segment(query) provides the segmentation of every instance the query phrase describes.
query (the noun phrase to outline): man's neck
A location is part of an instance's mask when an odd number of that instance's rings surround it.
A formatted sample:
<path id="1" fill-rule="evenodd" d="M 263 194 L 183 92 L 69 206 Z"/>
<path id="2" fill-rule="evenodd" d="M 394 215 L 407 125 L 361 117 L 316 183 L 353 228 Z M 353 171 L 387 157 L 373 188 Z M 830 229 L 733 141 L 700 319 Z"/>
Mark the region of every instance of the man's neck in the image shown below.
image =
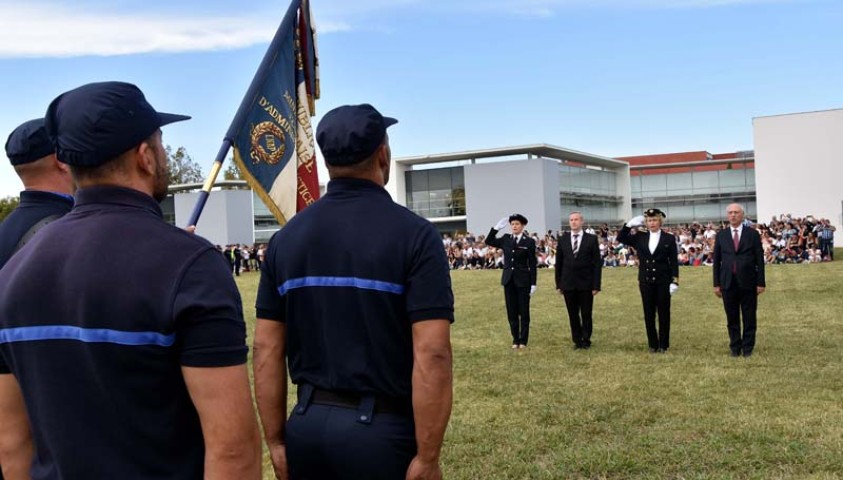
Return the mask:
<path id="1" fill-rule="evenodd" d="M 578 230 L 573 230 L 571 231 L 572 235 L 581 235 L 582 233 L 582 229 Z"/>
<path id="2" fill-rule="evenodd" d="M 738 230 L 742 227 L 741 226 L 740 224 L 736 225 L 731 225 L 731 228 L 734 230 Z"/>

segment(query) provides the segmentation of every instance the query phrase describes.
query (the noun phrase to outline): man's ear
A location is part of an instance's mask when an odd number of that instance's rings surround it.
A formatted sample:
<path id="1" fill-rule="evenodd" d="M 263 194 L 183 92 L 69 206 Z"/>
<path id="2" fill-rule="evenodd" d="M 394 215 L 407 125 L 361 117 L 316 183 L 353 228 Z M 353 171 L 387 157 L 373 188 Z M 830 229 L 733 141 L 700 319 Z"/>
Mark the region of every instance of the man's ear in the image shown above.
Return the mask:
<path id="1" fill-rule="evenodd" d="M 136 149 L 132 152 L 136 157 L 137 168 L 149 176 L 154 176 L 156 172 L 157 168 L 155 153 L 154 147 L 146 141 L 144 141 L 136 147 Z"/>
<path id="2" fill-rule="evenodd" d="M 66 164 L 58 160 L 56 155 L 54 154 L 50 157 L 52 157 L 53 163 L 53 167 L 60 171 L 64 174 L 70 174 L 70 170 L 69 165 Z"/>

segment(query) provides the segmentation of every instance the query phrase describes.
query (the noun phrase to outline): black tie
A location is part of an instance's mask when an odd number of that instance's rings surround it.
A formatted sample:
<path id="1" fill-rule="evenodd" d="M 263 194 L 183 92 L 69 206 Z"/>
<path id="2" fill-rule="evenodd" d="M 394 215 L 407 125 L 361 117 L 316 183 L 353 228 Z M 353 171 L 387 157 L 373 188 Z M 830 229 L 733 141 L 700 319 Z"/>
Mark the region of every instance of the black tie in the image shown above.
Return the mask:
<path id="1" fill-rule="evenodd" d="M 573 252 L 575 256 L 576 256 L 578 252 L 579 244 L 578 240 L 579 234 L 574 234 L 574 239 Z"/>

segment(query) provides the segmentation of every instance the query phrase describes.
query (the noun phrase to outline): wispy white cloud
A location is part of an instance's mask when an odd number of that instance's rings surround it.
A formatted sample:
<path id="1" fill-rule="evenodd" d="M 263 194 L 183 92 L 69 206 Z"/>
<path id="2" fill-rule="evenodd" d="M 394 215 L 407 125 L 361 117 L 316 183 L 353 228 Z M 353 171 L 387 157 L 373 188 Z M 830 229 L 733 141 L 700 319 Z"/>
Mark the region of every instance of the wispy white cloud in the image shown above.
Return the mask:
<path id="1" fill-rule="evenodd" d="M 442 0 L 429 0 L 426 6 L 455 8 L 474 12 L 501 13 L 540 17 L 549 17 L 568 8 L 635 9 L 675 9 L 708 8 L 754 4 L 789 3 L 806 3 L 817 0 L 464 0 L 456 4 Z"/>
<path id="2" fill-rule="evenodd" d="M 159 11 L 139 12 L 104 11 L 84 2 L 68 3 L 62 0 L 0 0 L 0 58 L 98 56 L 125 55 L 147 53 L 171 53 L 236 49 L 268 42 L 278 25 L 254 12 L 242 12 L 233 6 L 230 14 L 202 15 L 191 9 L 181 14 L 171 10 L 166 16 Z M 458 0 L 321 0 L 313 6 L 319 34 L 356 29 L 383 30 L 383 24 L 373 25 L 371 18 L 376 15 L 414 12 L 492 14 L 518 15 L 536 17 L 551 17 L 569 8 L 657 9 L 680 8 L 710 8 L 746 4 L 787 3 L 807 3 L 818 0 Z"/>
<path id="3" fill-rule="evenodd" d="M 159 52 L 169 53 L 234 49 L 268 42 L 278 26 L 265 17 L 247 16 L 198 16 L 194 13 L 164 16 L 152 13 L 101 13 L 45 2 L 0 2 L 0 58 L 98 56 L 122 55 Z M 347 30 L 349 24 L 328 21 L 318 23 L 320 33 Z"/>

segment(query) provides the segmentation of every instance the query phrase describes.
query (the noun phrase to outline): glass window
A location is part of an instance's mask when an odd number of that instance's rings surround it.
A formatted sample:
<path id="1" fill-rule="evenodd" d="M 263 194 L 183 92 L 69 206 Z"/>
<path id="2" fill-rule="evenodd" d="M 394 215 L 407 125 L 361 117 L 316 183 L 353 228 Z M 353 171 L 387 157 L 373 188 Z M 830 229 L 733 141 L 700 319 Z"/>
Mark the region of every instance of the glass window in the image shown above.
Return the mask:
<path id="1" fill-rule="evenodd" d="M 451 179 L 451 169 L 439 169 L 437 170 L 432 170 L 428 171 L 429 176 L 428 187 L 431 191 L 438 190 L 450 190 L 452 186 Z"/>
<path id="2" fill-rule="evenodd" d="M 412 177 L 412 181 L 407 183 L 408 187 L 412 186 L 412 191 L 417 192 L 425 191 L 429 190 L 428 183 L 428 171 L 409 171 L 405 173 L 408 177 Z"/>
<path id="3" fill-rule="evenodd" d="M 642 192 L 654 193 L 664 195 L 667 190 L 667 184 L 666 175 L 662 174 L 656 175 L 646 175 L 642 176 Z"/>
<path id="4" fill-rule="evenodd" d="M 721 192 L 726 192 L 738 190 L 739 191 L 743 191 L 747 185 L 746 178 L 746 170 L 740 169 L 742 170 L 723 170 L 719 172 L 719 175 Z"/>
<path id="5" fill-rule="evenodd" d="M 639 174 L 634 176 L 630 176 L 631 188 L 631 193 L 633 197 L 639 197 L 641 193 L 642 186 L 641 177 Z"/>
<path id="6" fill-rule="evenodd" d="M 697 171 L 692 174 L 694 190 L 696 194 L 703 193 L 714 193 L 719 191 L 718 171 Z"/>
<path id="7" fill-rule="evenodd" d="M 689 173 L 679 173 L 667 175 L 667 181 L 668 193 L 671 195 L 689 195 L 693 194 L 693 182 L 692 173 L 688 172 Z"/>

